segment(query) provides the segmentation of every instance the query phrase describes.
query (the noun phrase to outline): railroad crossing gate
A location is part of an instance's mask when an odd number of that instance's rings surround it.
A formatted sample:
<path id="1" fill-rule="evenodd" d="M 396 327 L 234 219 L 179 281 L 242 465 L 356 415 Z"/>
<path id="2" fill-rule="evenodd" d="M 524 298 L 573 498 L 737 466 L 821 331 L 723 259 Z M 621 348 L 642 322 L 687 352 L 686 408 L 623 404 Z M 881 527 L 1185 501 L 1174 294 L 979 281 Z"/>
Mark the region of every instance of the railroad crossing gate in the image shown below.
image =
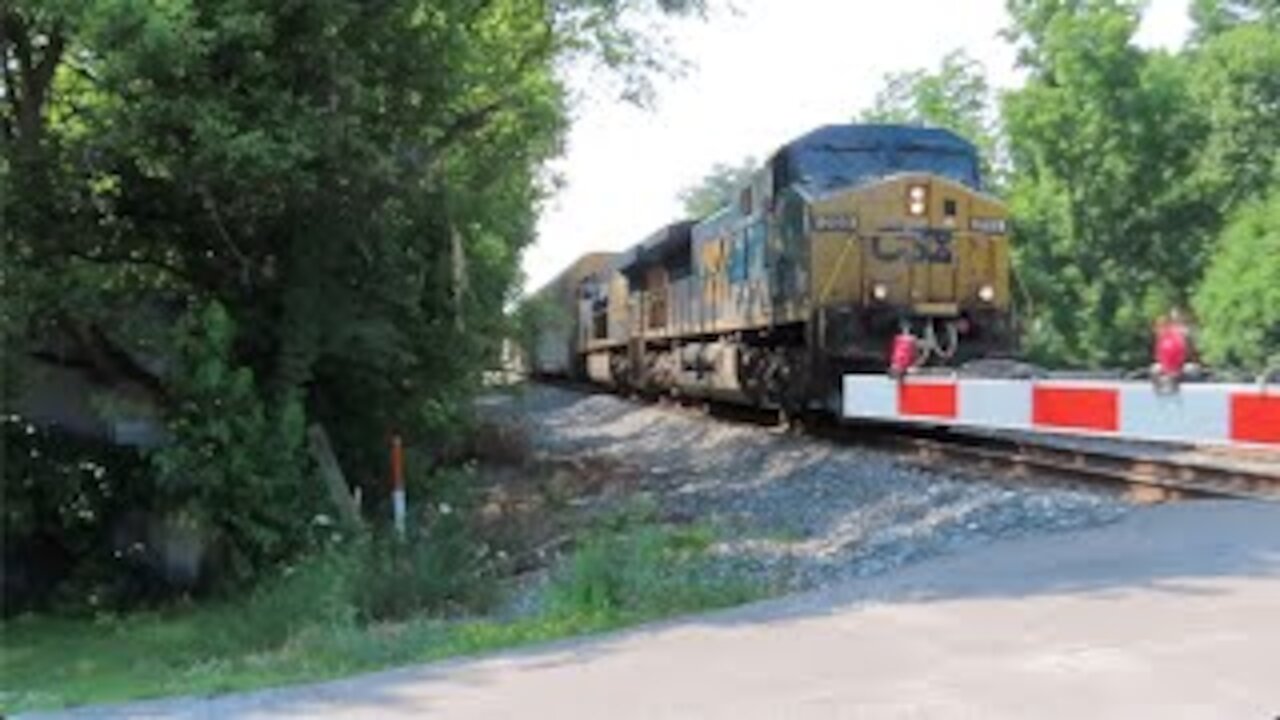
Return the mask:
<path id="1" fill-rule="evenodd" d="M 843 378 L 842 411 L 843 418 L 1072 434 L 1120 439 L 1280 447 L 1280 386 L 1207 383 L 1187 383 L 1170 392 L 1158 392 L 1150 382 L 1070 380 L 1014 380 L 953 377 L 909 377 L 901 381 L 882 375 L 848 375 Z"/>

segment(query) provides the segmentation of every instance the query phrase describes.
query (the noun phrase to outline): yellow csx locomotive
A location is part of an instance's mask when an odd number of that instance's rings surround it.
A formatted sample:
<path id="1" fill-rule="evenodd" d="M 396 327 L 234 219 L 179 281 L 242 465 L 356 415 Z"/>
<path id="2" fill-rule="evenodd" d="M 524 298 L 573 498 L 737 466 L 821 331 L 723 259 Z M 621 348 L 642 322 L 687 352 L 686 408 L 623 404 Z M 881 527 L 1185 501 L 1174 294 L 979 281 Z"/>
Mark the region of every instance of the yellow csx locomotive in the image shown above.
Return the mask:
<path id="1" fill-rule="evenodd" d="M 530 363 L 535 373 L 566 375 L 642 392 L 671 392 L 790 409 L 819 406 L 833 400 L 843 373 L 884 369 L 892 338 L 906 330 L 916 337 L 917 361 L 950 364 L 1011 352 L 1015 338 L 1010 309 L 1010 259 L 1006 205 L 983 191 L 978 153 L 972 144 L 947 130 L 889 125 L 836 125 L 819 128 L 781 147 L 737 194 L 732 203 L 704 219 L 669 224 L 625 252 L 586 255 L 535 295 L 560 307 L 559 320 L 540 327 Z"/>

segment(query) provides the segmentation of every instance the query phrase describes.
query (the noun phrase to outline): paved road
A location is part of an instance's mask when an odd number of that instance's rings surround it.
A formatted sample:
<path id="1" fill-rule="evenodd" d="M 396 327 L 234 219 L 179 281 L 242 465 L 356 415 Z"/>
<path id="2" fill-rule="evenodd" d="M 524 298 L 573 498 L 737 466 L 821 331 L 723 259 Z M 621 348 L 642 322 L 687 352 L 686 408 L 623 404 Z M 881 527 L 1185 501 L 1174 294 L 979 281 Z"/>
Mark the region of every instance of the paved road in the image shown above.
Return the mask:
<path id="1" fill-rule="evenodd" d="M 164 701 L 85 712 L 86 716 L 260 718 L 294 717 L 343 718 L 391 717 L 604 719 L 655 718 L 923 718 L 942 720 L 1017 718 L 1105 719 L 1122 718 L 1271 720 L 1280 716 L 1280 504 L 1205 503 L 1145 508 L 1117 525 L 1072 534 L 999 544 L 921 564 L 871 583 L 782 600 L 602 637 L 494 656 L 399 670 L 326 684 L 203 700 Z"/>

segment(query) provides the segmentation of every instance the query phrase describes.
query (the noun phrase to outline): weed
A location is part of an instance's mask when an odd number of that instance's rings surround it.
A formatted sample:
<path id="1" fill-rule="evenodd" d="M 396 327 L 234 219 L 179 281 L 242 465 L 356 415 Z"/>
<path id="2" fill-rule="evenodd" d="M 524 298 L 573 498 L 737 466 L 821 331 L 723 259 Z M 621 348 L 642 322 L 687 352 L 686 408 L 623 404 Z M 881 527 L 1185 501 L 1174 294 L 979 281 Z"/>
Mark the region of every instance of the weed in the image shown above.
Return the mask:
<path id="1" fill-rule="evenodd" d="M 468 477 L 440 477 L 411 490 L 421 499 L 406 539 L 375 534 L 335 544 L 283 569 L 248 595 L 232 601 L 176 606 L 157 612 L 79 619 L 27 616 L 5 624 L 0 668 L 0 704 L 6 711 L 110 701 L 178 693 L 215 693 L 327 678 L 399 664 L 424 661 L 605 630 L 670 615 L 727 606 L 762 596 L 768 589 L 730 573 L 708 552 L 718 537 L 711 526 L 664 524 L 652 499 L 641 497 L 595 520 L 553 568 L 540 613 L 507 622 L 480 615 L 494 603 L 496 573 L 465 523 Z"/>
<path id="2" fill-rule="evenodd" d="M 746 601 L 762 594 L 764 589 L 718 568 L 706 552 L 714 540 L 714 532 L 706 526 L 683 527 L 647 524 L 599 530 L 589 536 L 558 570 L 548 592 L 548 610 L 555 616 L 614 616 L 644 618 L 722 607 Z"/>

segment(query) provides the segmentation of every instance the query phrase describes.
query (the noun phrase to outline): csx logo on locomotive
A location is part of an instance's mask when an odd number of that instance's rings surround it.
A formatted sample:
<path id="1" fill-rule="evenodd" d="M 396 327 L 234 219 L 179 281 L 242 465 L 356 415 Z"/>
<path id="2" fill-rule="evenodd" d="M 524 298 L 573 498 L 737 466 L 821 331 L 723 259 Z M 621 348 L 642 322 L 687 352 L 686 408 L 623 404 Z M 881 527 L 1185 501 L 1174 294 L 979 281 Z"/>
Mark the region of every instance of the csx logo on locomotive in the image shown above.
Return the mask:
<path id="1" fill-rule="evenodd" d="M 878 260 L 884 262 L 896 262 L 903 261 L 914 264 L 949 264 L 953 261 L 952 242 L 952 233 L 948 230 L 931 230 L 925 229 L 914 235 L 872 236 L 870 242 L 872 255 Z"/>

